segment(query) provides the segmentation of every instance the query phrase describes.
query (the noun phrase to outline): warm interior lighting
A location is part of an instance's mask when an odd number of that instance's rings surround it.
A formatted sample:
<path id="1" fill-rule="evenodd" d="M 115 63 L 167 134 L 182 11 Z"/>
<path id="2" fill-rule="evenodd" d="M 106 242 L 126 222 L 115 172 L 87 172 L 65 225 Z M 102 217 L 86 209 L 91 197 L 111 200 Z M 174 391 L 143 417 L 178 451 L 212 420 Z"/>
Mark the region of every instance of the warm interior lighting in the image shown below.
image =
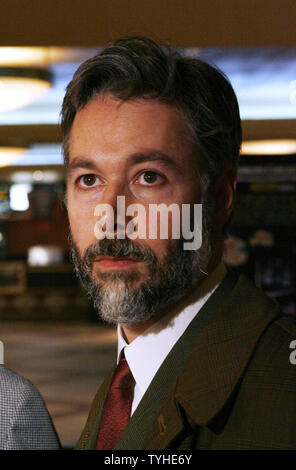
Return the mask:
<path id="1" fill-rule="evenodd" d="M 26 66 L 43 67 L 60 62 L 80 62 L 84 59 L 86 59 L 97 52 L 98 48 L 60 47 L 47 46 L 45 47 L 0 47 L 0 65 L 5 66 Z"/>
<path id="2" fill-rule="evenodd" d="M 41 95 L 51 87 L 51 74 L 49 71 L 42 69 L 38 69 L 18 67 L 0 67 L 0 111 L 10 111 L 27 105 L 38 99 Z"/>
<path id="3" fill-rule="evenodd" d="M 49 246 L 43 245 L 45 246 L 33 246 L 28 249 L 28 262 L 29 266 L 45 266 L 62 263 L 63 259 L 63 251 L 60 247 L 56 246 Z"/>
<path id="4" fill-rule="evenodd" d="M 0 167 L 10 166 L 11 165 L 17 162 L 21 156 L 23 156 L 26 150 L 26 148 L 18 147 L 0 147 Z"/>
<path id="5" fill-rule="evenodd" d="M 26 211 L 29 207 L 29 202 L 28 195 L 31 190 L 32 190 L 32 186 L 29 184 L 14 184 L 12 185 L 11 185 L 9 193 L 10 193 L 10 206 L 12 210 L 17 211 Z"/>
<path id="6" fill-rule="evenodd" d="M 64 179 L 63 172 L 56 171 L 50 170 L 35 170 L 34 172 L 34 167 L 31 167 L 29 171 L 13 171 L 9 173 L 8 181 L 15 183 L 25 183 L 36 184 L 34 183 L 50 184 L 63 181 Z M 40 173 L 37 173 L 38 178 L 36 178 L 36 172 Z"/>
<path id="7" fill-rule="evenodd" d="M 247 141 L 243 142 L 242 147 L 242 154 L 249 155 L 281 155 L 296 154 L 296 140 L 290 139 L 280 140 L 267 140 Z"/>
<path id="8" fill-rule="evenodd" d="M 46 49 L 41 47 L 0 47 L 0 64 L 3 65 L 31 65 L 43 65 L 46 63 L 47 53 Z"/>

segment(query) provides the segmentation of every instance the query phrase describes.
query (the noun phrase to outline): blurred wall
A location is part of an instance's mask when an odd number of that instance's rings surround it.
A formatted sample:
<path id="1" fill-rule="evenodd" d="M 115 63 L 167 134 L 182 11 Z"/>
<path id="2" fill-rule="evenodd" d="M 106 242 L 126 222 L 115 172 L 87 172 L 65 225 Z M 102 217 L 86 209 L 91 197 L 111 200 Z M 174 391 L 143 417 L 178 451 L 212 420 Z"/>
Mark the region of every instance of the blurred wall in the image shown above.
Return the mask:
<path id="1" fill-rule="evenodd" d="M 296 0 L 141 0 L 4 0 L 0 1 L 0 42 L 2 46 L 14 46 L 29 45 L 91 46 L 102 45 L 119 36 L 129 34 L 146 34 L 162 40 L 168 40 L 176 45 L 201 47 L 210 46 L 247 46 L 282 45 L 291 46 L 296 44 L 295 26 L 296 14 Z"/>

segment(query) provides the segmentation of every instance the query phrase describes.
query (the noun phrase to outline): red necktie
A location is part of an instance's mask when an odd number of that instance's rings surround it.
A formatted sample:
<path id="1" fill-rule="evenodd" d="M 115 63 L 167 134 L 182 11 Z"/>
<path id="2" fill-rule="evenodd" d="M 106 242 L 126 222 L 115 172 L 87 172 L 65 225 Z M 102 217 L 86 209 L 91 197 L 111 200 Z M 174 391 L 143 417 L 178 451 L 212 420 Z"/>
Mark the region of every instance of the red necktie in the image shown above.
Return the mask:
<path id="1" fill-rule="evenodd" d="M 123 356 L 117 366 L 112 381 L 108 394 L 105 400 L 102 412 L 96 448 L 98 450 L 112 450 L 115 446 L 118 440 L 129 420 L 130 416 L 135 382 L 123 352 Z"/>

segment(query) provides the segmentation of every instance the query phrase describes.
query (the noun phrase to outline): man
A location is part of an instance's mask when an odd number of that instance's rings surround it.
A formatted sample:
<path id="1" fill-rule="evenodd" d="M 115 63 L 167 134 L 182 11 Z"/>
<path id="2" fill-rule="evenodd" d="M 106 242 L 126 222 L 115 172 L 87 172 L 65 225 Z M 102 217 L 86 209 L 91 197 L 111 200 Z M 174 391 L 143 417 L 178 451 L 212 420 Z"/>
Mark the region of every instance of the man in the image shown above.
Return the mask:
<path id="1" fill-rule="evenodd" d="M 49 450 L 60 449 L 60 443 L 55 429 L 43 399 L 39 392 L 29 380 L 5 367 L 0 364 L 0 450 Z"/>
<path id="2" fill-rule="evenodd" d="M 67 170 L 67 206 L 71 231 L 72 253 L 77 274 L 90 295 L 99 314 L 107 322 L 118 325 L 118 363 L 97 393 L 77 449 L 217 449 L 294 448 L 296 443 L 296 368 L 289 360 L 291 341 L 296 338 L 295 321 L 280 315 L 279 307 L 244 277 L 227 271 L 222 262 L 223 244 L 233 206 L 241 138 L 241 126 L 237 101 L 231 86 L 222 73 L 199 59 L 183 57 L 169 48 L 162 48 L 148 38 L 122 38 L 80 66 L 68 87 L 62 109 L 62 124 L 65 162 Z M 193 215 L 198 204 L 202 204 L 202 244 L 186 250 L 184 244 L 201 224 Z M 155 205 L 174 209 L 166 219 L 169 236 L 162 238 L 160 230 L 164 223 L 164 213 L 159 212 L 153 223 L 150 208 Z M 188 230 L 176 237 L 182 221 Z M 174 218 L 179 209 L 182 217 L 178 224 Z M 190 207 L 190 219 L 186 218 L 185 206 Z M 156 224 L 156 237 L 149 234 Z M 138 217 L 132 218 L 135 203 Z"/>

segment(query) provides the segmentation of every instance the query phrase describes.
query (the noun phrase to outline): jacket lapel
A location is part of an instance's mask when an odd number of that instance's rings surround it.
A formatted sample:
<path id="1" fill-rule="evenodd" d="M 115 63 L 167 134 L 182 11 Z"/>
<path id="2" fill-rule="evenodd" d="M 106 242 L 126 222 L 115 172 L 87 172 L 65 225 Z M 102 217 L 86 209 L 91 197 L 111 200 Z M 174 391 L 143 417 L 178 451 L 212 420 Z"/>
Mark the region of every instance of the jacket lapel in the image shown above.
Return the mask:
<path id="1" fill-rule="evenodd" d="M 109 388 L 111 384 L 112 378 L 116 368 L 116 363 L 112 370 L 103 383 L 100 387 L 93 401 L 89 415 L 85 426 L 78 442 L 74 449 L 79 450 L 84 450 L 95 449 L 101 414 L 103 404 L 108 392 Z"/>
<path id="2" fill-rule="evenodd" d="M 156 426 L 158 434 L 168 439 L 172 436 L 184 431 L 184 425 L 177 408 L 174 405 L 174 397 L 172 396 L 168 402 L 168 397 L 176 379 L 181 372 L 187 359 L 195 344 L 197 338 L 207 323 L 213 310 L 213 304 L 219 303 L 223 300 L 224 296 L 229 294 L 235 283 L 235 277 L 229 274 L 217 289 L 213 295 L 195 317 L 179 340 L 168 355 L 155 376 L 124 431 L 123 432 L 115 448 L 118 450 L 142 449 L 146 438 L 156 419 Z M 159 412 L 164 402 L 171 412 L 165 414 L 166 418 L 164 421 L 164 415 Z"/>
<path id="3" fill-rule="evenodd" d="M 182 416 L 182 410 L 186 411 L 186 416 L 197 426 L 207 426 L 214 432 L 218 433 L 222 431 L 226 421 L 225 413 L 221 413 L 238 387 L 254 351 L 256 344 L 267 327 L 280 313 L 280 308 L 244 276 L 240 276 L 235 287 L 229 296 L 225 297 L 221 303 L 217 302 L 219 298 L 210 298 L 208 303 L 212 303 L 213 313 L 209 318 L 207 325 L 203 328 L 184 366 L 159 413 L 144 444 L 143 449 L 164 449 L 170 447 L 177 437 L 185 432 L 186 424 Z M 165 431 L 161 432 L 160 420 Z"/>

